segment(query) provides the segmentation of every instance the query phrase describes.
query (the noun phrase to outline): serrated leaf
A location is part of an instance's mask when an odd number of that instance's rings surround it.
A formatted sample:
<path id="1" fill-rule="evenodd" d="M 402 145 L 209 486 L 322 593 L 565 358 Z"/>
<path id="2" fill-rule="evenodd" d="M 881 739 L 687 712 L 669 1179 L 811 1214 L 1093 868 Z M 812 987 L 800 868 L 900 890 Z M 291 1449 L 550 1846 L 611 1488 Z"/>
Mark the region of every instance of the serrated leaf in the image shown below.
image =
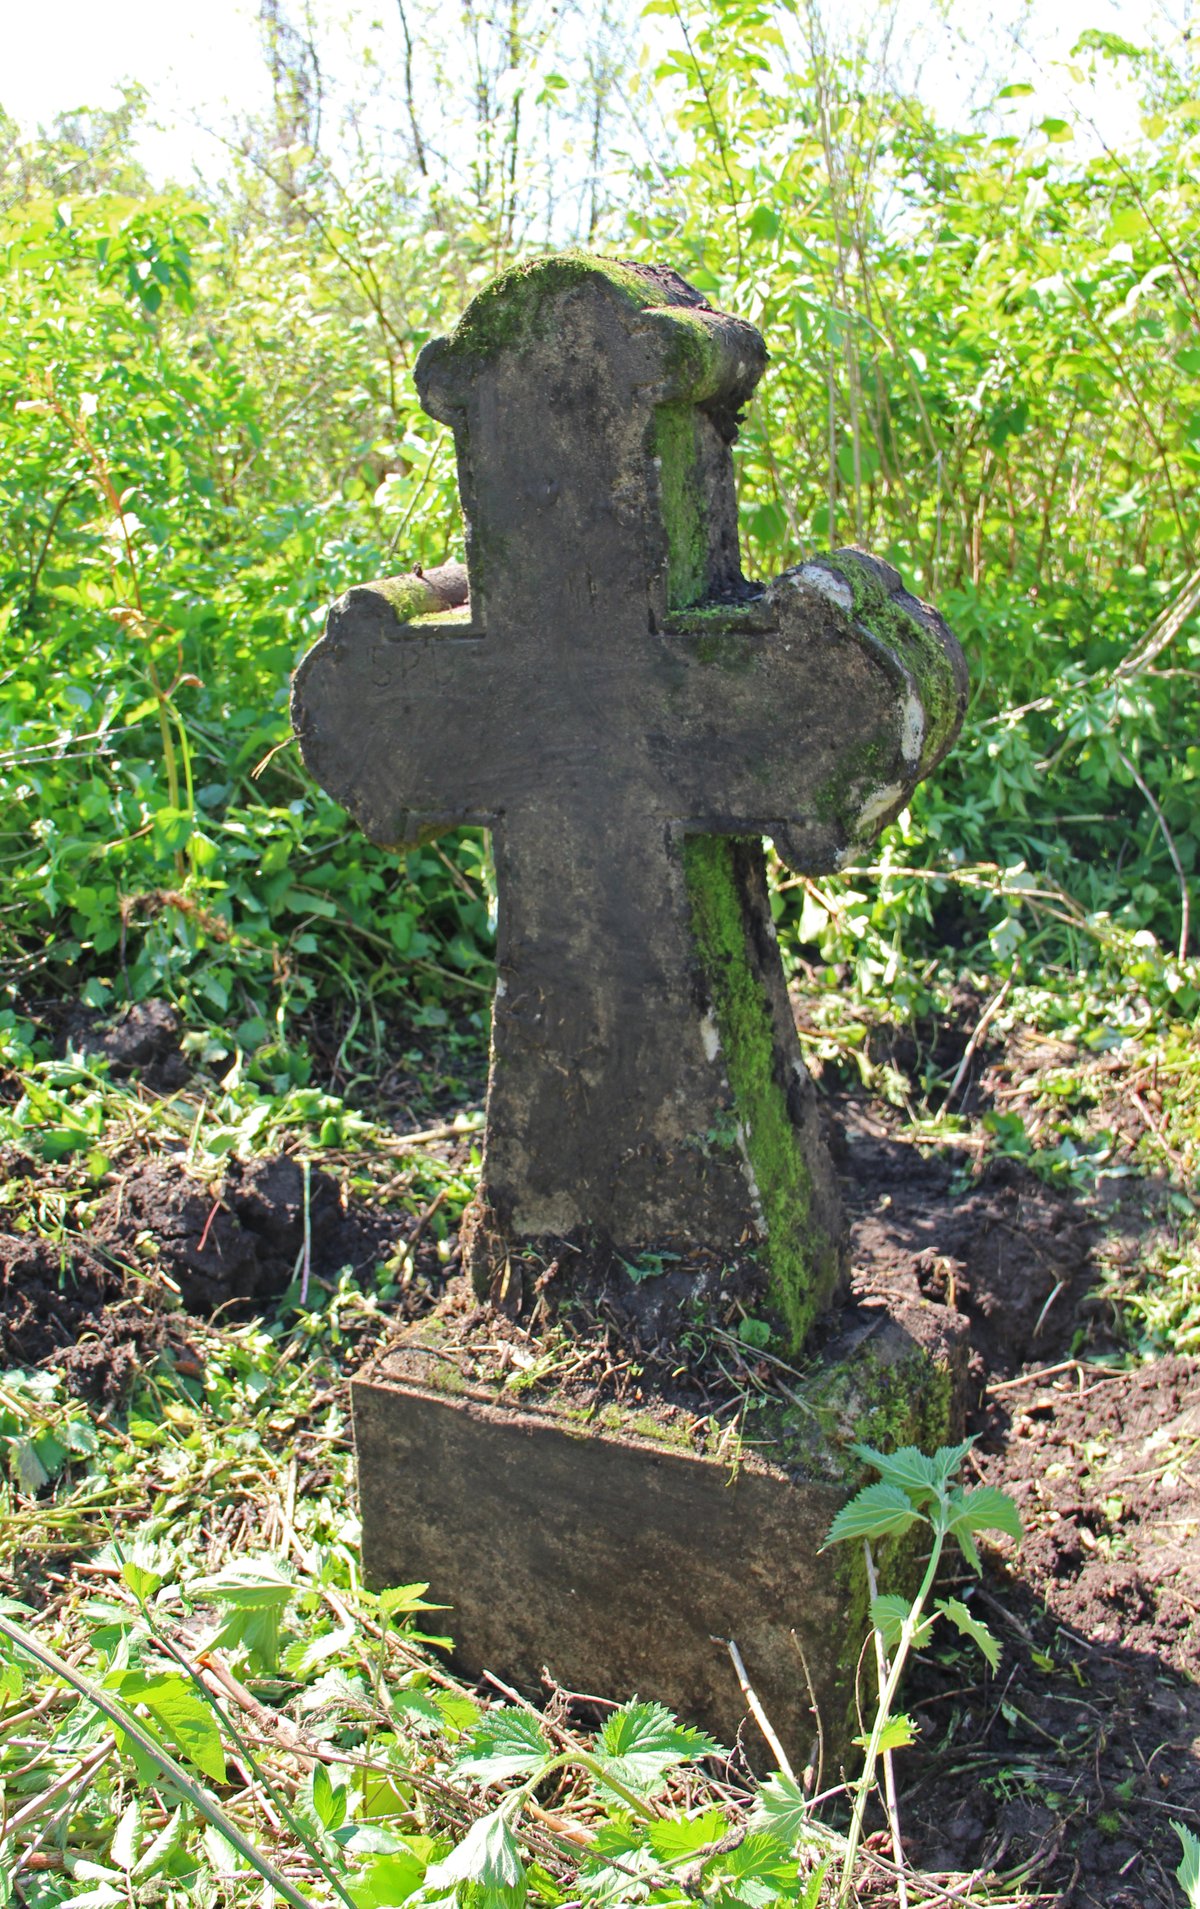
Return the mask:
<path id="1" fill-rule="evenodd" d="M 536 1717 L 516 1707 L 505 1707 L 486 1713 L 476 1726 L 454 1767 L 456 1775 L 482 1778 L 487 1784 L 516 1776 L 529 1776 L 549 1760 L 553 1753 Z"/>
<path id="2" fill-rule="evenodd" d="M 956 1535 L 964 1531 L 971 1533 L 989 1530 L 998 1530 L 1019 1543 L 1024 1532 L 1016 1505 L 1009 1495 L 994 1487 L 986 1486 L 963 1492 L 956 1491 L 951 1497 L 948 1529 Z"/>
<path id="3" fill-rule="evenodd" d="M 911 1718 L 902 1713 L 897 1713 L 888 1719 L 880 1736 L 878 1750 L 880 1754 L 906 1747 L 915 1741 L 916 1731 Z M 860 1747 L 866 1749 L 869 1742 L 869 1735 L 865 1734 L 853 1740 Z"/>
<path id="4" fill-rule="evenodd" d="M 50 1473 L 42 1462 L 33 1440 L 28 1437 L 17 1437 L 10 1441 L 12 1463 L 18 1487 L 27 1494 L 35 1494 L 50 1481 Z"/>
<path id="5" fill-rule="evenodd" d="M 682 1724 L 660 1703 L 632 1701 L 610 1714 L 595 1742 L 593 1753 L 603 1772 L 638 1794 L 649 1795 L 662 1787 L 666 1772 L 682 1762 L 693 1761 L 719 1753 L 719 1747 L 700 1731 Z"/>
<path id="6" fill-rule="evenodd" d="M 939 1482 L 943 1487 L 959 1469 L 976 1442 L 972 1436 L 953 1446 L 940 1448 L 934 1455 L 931 1462 Z"/>
<path id="7" fill-rule="evenodd" d="M 135 1865 L 141 1833 L 142 1811 L 140 1802 L 135 1796 L 125 1808 L 115 1827 L 109 1851 L 111 1860 L 122 1872 L 129 1874 Z"/>
<path id="8" fill-rule="evenodd" d="M 323 1829 L 331 1832 L 341 1827 L 345 1820 L 347 1811 L 347 1796 L 344 1788 L 334 1789 L 326 1765 L 318 1761 L 312 1768 L 312 1803 L 314 1812 Z"/>
<path id="9" fill-rule="evenodd" d="M 1180 1840 L 1183 1850 L 1183 1857 L 1175 1875 L 1187 1899 L 1188 1909 L 1200 1909 L 1200 1842 L 1190 1829 L 1172 1818 L 1172 1826 Z"/>
<path id="10" fill-rule="evenodd" d="M 163 1827 L 144 1850 L 135 1865 L 132 1873 L 135 1880 L 146 1879 L 164 1871 L 171 1856 L 182 1843 L 185 1824 L 184 1812 L 181 1806 L 171 1813 Z"/>
<path id="11" fill-rule="evenodd" d="M 278 1666 L 281 1603 L 273 1602 L 264 1606 L 246 1608 L 236 1604 L 206 1641 L 205 1648 L 211 1650 L 246 1651 L 251 1659 L 271 1674 Z"/>
<path id="12" fill-rule="evenodd" d="M 210 1823 L 205 1823 L 202 1833 L 202 1840 L 206 1854 L 213 1868 L 219 1876 L 228 1877 L 246 1869 L 239 1851 Z"/>
<path id="13" fill-rule="evenodd" d="M 760 1786 L 749 1820 L 751 1829 L 763 1829 L 775 1836 L 792 1851 L 811 1834 L 811 1827 L 807 1800 L 800 1788 L 792 1778 L 777 1772 Z"/>
<path id="14" fill-rule="evenodd" d="M 145 1567 L 132 1558 L 128 1558 L 121 1565 L 121 1578 L 137 1600 L 142 1603 L 147 1602 L 162 1585 L 163 1579 L 160 1574 Z"/>
<path id="15" fill-rule="evenodd" d="M 1000 1657 L 1000 1645 L 986 1624 L 975 1618 L 964 1603 L 953 1597 L 937 1600 L 936 1607 L 961 1633 L 976 1643 L 993 1671 L 997 1669 Z"/>
<path id="16" fill-rule="evenodd" d="M 968 1530 L 960 1529 L 953 1534 L 968 1563 L 977 1576 L 982 1576 L 982 1561 L 977 1545 Z"/>
<path id="17" fill-rule="evenodd" d="M 891 1651 L 899 1641 L 904 1623 L 909 1614 L 911 1607 L 908 1600 L 897 1594 L 878 1595 L 870 1602 L 870 1616 L 872 1624 L 880 1633 L 886 1650 Z"/>
<path id="18" fill-rule="evenodd" d="M 863 1442 L 852 1447 L 857 1456 L 880 1472 L 882 1483 L 896 1486 L 903 1491 L 918 1505 L 926 1503 L 936 1496 L 937 1478 L 934 1462 L 916 1447 L 908 1446 L 886 1455 Z"/>
<path id="19" fill-rule="evenodd" d="M 905 1533 L 917 1520 L 918 1516 L 907 1494 L 898 1487 L 880 1482 L 866 1487 L 837 1514 L 821 1549 L 837 1542 Z"/>
<path id="20" fill-rule="evenodd" d="M 424 1594 L 429 1588 L 427 1581 L 386 1589 L 380 1593 L 378 1599 L 378 1609 L 382 1615 L 389 1618 L 412 1611 L 437 1610 L 451 1608 L 444 1604 L 426 1601 Z"/>
<path id="21" fill-rule="evenodd" d="M 456 1892 L 459 1884 L 467 1884 L 473 1909 L 521 1909 L 526 1893 L 526 1878 L 516 1838 L 504 1815 L 498 1810 L 475 1821 L 459 1845 L 447 1857 L 427 1870 L 422 1890 L 423 1898 Z"/>
<path id="22" fill-rule="evenodd" d="M 425 1690 L 410 1689 L 391 1693 L 391 1708 L 396 1714 L 418 1717 L 436 1727 L 440 1727 L 444 1720 L 439 1706 Z"/>
<path id="23" fill-rule="evenodd" d="M 287 1675 L 299 1681 L 306 1679 L 319 1664 L 349 1649 L 356 1635 L 352 1629 L 346 1628 L 311 1638 L 294 1640 L 281 1655 L 281 1666 Z"/>
<path id="24" fill-rule="evenodd" d="M 106 1881 L 100 1881 L 93 1888 L 77 1893 L 72 1893 L 69 1899 L 73 1905 L 81 1905 L 83 1909 L 112 1909 L 113 1905 L 126 1903 L 126 1897 L 110 1883 Z"/>
<path id="25" fill-rule="evenodd" d="M 456 1735 L 471 1729 L 480 1717 L 479 1707 L 470 1699 L 450 1691 L 437 1691 L 434 1698 L 446 1729 Z"/>
<path id="26" fill-rule="evenodd" d="M 700 1849 L 721 1839 L 727 1832 L 729 1825 L 719 1809 L 708 1809 L 695 1816 L 663 1818 L 651 1824 L 648 1831 L 648 1843 L 662 1862 L 669 1863 L 692 1859 Z"/>
<path id="27" fill-rule="evenodd" d="M 298 1587 L 294 1571 L 285 1561 L 269 1559 L 235 1560 L 220 1573 L 194 1582 L 188 1588 L 192 1596 L 229 1603 L 242 1610 L 284 1607 L 296 1594 Z"/>
<path id="28" fill-rule="evenodd" d="M 122 1671 L 109 1676 L 105 1681 L 126 1701 L 146 1708 L 168 1744 L 212 1780 L 223 1784 L 226 1776 L 225 1756 L 219 1722 L 213 1709 L 183 1677 L 168 1673 L 156 1676 L 140 1671 Z"/>

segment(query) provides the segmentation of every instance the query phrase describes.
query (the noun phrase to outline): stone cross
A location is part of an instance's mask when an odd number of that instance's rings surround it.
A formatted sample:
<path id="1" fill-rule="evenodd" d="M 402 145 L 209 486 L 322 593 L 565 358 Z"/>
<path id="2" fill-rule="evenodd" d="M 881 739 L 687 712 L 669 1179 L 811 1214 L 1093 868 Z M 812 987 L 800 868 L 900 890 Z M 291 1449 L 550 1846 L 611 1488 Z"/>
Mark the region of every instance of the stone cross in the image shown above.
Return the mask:
<path id="1" fill-rule="evenodd" d="M 938 614 L 906 593 L 895 570 L 855 549 L 812 559 L 762 588 L 741 576 L 731 449 L 739 416 L 767 363 L 764 342 L 750 324 L 714 310 L 674 272 L 570 253 L 514 268 L 477 295 L 452 335 L 425 348 L 415 374 L 424 409 L 453 427 L 467 535 L 470 608 L 444 609 L 455 593 L 411 578 L 353 588 L 332 606 L 325 634 L 297 672 L 292 713 L 308 768 L 376 843 L 399 849 L 468 823 L 492 830 L 499 906 L 496 985 L 482 1183 L 467 1235 L 467 1258 L 481 1294 L 523 1273 L 630 1268 L 629 1288 L 665 1268 L 682 1298 L 733 1261 L 757 1256 L 786 1341 L 797 1349 L 845 1271 L 839 1202 L 786 995 L 767 893 L 761 837 L 797 872 L 832 871 L 875 835 L 947 749 L 961 721 L 967 680 L 960 649 Z"/>

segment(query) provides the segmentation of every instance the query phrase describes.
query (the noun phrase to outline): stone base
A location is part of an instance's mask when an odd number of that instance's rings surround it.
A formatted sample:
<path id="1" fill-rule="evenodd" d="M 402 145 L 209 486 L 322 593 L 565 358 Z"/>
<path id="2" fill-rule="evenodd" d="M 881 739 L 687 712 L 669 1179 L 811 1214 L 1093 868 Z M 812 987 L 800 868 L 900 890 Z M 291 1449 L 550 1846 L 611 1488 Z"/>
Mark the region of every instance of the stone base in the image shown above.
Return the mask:
<path id="1" fill-rule="evenodd" d="M 899 1314 L 854 1312 L 787 1407 L 773 1401 L 745 1413 L 740 1441 L 681 1411 L 663 1413 L 648 1401 L 586 1417 L 557 1397 L 472 1381 L 470 1355 L 446 1340 L 435 1315 L 386 1351 L 352 1383 L 366 1578 L 376 1586 L 427 1579 L 446 1612 L 458 1664 L 471 1676 L 487 1670 L 535 1693 L 545 1668 L 567 1690 L 614 1699 L 655 1698 L 730 1745 L 748 1715 L 723 1639 L 736 1640 L 752 1683 L 794 1763 L 807 1761 L 816 1735 L 804 1665 L 821 1712 L 827 1756 L 841 1757 L 849 1741 L 854 1670 L 867 1628 L 862 1558 L 845 1545 L 819 1554 L 832 1518 L 862 1477 L 848 1446 L 860 1438 L 887 1449 L 913 1442 L 932 1450 L 958 1433 L 964 1360 L 963 1322 L 946 1310 L 923 1304 Z M 882 1588 L 899 1589 L 913 1576 L 914 1555 L 881 1551 Z M 770 1761 L 752 1723 L 743 1738 L 754 1763 Z"/>

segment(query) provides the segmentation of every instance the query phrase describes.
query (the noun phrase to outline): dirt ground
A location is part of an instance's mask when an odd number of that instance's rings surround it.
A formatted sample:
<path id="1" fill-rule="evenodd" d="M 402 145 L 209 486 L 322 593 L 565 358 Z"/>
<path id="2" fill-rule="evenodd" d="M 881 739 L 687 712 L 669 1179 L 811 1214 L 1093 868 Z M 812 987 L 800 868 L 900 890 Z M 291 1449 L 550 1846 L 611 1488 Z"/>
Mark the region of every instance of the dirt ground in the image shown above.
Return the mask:
<path id="1" fill-rule="evenodd" d="M 934 1150 L 915 1144 L 894 1110 L 860 1093 L 826 1096 L 852 1223 L 856 1289 L 862 1298 L 919 1290 L 967 1316 L 971 1349 L 969 1415 L 975 1475 L 1012 1493 L 1026 1523 L 1024 1546 L 991 1551 L 975 1597 L 1004 1646 L 997 1675 L 960 1650 L 937 1651 L 920 1662 L 907 1695 L 921 1738 L 898 1762 L 907 1855 L 928 1872 L 997 1871 L 1023 1899 L 1079 1909 L 1154 1909 L 1178 1904 L 1173 1816 L 1200 1831 L 1200 1359 L 1171 1357 L 1119 1370 L 1101 1263 L 1135 1255 L 1155 1223 L 1153 1183 L 1119 1180 L 1099 1198 L 1044 1184 L 1022 1163 L 991 1157 L 966 1134 L 964 1145 Z M 296 1277 L 306 1259 L 302 1168 L 287 1156 L 230 1167 L 219 1189 L 197 1187 L 174 1157 L 151 1155 L 107 1183 L 86 1239 L 35 1240 L 0 1209 L 0 1362 L 60 1365 L 77 1394 L 111 1405 L 164 1349 L 186 1365 L 188 1316 L 264 1306 Z M 349 1201 L 331 1176 L 314 1171 L 309 1188 L 308 1272 L 319 1278 L 386 1260 L 415 1222 Z M 19 1188 L 61 1171 L 10 1153 L 0 1160 L 0 1182 Z"/>
<path id="2" fill-rule="evenodd" d="M 960 1653 L 926 1656 L 912 1682 L 908 1707 L 923 1725 L 920 1744 L 903 1758 L 901 1812 L 909 1857 L 934 1872 L 994 1867 L 1067 1909 L 1177 1909 L 1178 1846 L 1169 1817 L 1200 1828 L 1200 1360 L 1169 1357 L 1126 1371 L 1104 1366 L 1114 1352 L 1107 1306 L 1098 1293 L 1101 1256 L 1126 1253 L 1146 1227 L 1144 1182 L 1129 1182 L 1131 1207 L 1104 1205 L 1041 1183 L 1025 1166 L 1002 1159 L 977 1170 L 975 1155 L 929 1154 L 906 1141 L 892 1111 L 855 1097 L 838 1106 L 844 1184 L 852 1212 L 854 1260 L 865 1290 L 884 1291 L 916 1275 L 925 1291 L 949 1298 L 969 1318 L 972 1353 L 968 1423 L 977 1478 L 1013 1495 L 1027 1534 L 1016 1556 L 991 1551 L 976 1599 L 1005 1649 L 997 1676 L 980 1675 L 978 1661 Z"/>

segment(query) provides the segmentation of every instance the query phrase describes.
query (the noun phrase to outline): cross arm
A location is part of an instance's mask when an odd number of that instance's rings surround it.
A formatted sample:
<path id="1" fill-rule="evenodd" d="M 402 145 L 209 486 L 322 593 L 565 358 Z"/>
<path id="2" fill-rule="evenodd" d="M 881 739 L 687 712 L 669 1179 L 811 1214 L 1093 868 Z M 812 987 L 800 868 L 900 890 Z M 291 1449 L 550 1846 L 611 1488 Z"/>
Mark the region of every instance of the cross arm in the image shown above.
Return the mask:
<path id="1" fill-rule="evenodd" d="M 408 848 L 445 830 L 467 824 L 489 825 L 494 818 L 495 796 L 489 737 L 497 710 L 493 647 L 471 620 L 462 566 L 448 564 L 435 571 L 408 575 L 353 588 L 331 605 L 322 639 L 304 656 L 293 679 L 291 714 L 305 764 L 321 786 L 350 813 L 369 838 L 388 849 Z"/>
<path id="2" fill-rule="evenodd" d="M 774 579 L 761 598 L 731 611 L 718 606 L 676 617 L 663 640 L 670 725 L 652 743 L 687 810 L 683 824 L 713 833 L 770 834 L 782 859 L 799 872 L 828 872 L 840 866 L 896 815 L 949 748 L 961 724 L 967 697 L 967 668 L 960 646 L 938 613 L 905 590 L 898 571 L 853 547 L 817 558 Z"/>

